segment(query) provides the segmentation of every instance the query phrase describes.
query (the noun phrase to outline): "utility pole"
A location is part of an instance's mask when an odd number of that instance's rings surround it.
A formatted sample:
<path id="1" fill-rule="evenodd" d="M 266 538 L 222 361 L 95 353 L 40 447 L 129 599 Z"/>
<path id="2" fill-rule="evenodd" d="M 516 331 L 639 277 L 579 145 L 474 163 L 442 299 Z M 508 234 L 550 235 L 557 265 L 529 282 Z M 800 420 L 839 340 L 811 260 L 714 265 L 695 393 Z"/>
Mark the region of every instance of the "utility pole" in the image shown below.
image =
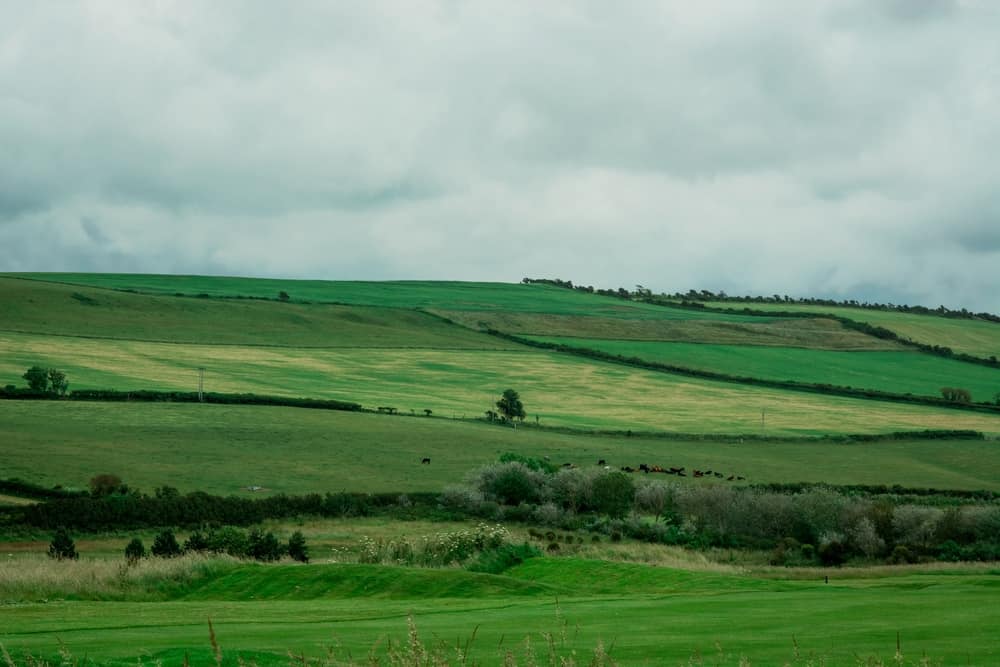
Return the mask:
<path id="1" fill-rule="evenodd" d="M 198 367 L 199 374 L 198 397 L 199 402 L 204 402 L 203 391 L 204 379 L 204 375 L 205 367 Z"/>

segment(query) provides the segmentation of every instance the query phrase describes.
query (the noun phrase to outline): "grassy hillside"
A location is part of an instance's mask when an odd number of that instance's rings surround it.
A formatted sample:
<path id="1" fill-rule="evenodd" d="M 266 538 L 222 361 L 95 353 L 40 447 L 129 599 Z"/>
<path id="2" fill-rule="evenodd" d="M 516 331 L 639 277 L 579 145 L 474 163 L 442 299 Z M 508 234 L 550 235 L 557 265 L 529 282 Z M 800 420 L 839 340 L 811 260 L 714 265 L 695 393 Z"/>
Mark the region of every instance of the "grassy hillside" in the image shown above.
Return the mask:
<path id="1" fill-rule="evenodd" d="M 662 307 L 662 319 L 636 319 L 498 311 L 489 313 L 441 310 L 434 311 L 472 329 L 493 329 L 521 335 L 565 336 L 634 341 L 665 341 L 766 346 L 774 346 L 837 350 L 906 350 L 900 343 L 880 339 L 847 329 L 832 319 L 770 318 L 731 315 L 729 319 L 707 319 L 699 311 Z"/>
<path id="2" fill-rule="evenodd" d="M 191 664 L 212 663 L 206 619 L 210 618 L 224 657 L 232 660 L 236 649 L 263 665 L 288 664 L 287 651 L 320 657 L 332 646 L 337 656 L 361 658 L 388 637 L 404 640 L 411 615 L 418 634 L 430 648 L 442 641 L 451 659 L 457 639 L 480 664 L 500 664 L 505 649 L 523 658 L 526 635 L 545 660 L 548 632 L 558 653 L 585 661 L 600 642 L 620 665 L 678 664 L 697 654 L 721 665 L 736 665 L 740 656 L 749 656 L 755 664 L 782 664 L 798 650 L 835 665 L 854 664 L 858 656 L 892 656 L 898 632 L 904 655 L 914 660 L 923 655 L 948 664 L 991 665 L 999 655 L 993 630 L 1000 621 L 1000 608 L 993 604 L 998 576 L 991 574 L 918 574 L 858 579 L 833 575 L 829 581 L 780 581 L 578 561 L 536 560 L 499 577 L 350 566 L 240 568 L 184 599 L 170 602 L 58 602 L 0 606 L 5 648 L 17 656 L 22 650 L 55 653 L 58 641 L 74 654 L 101 661 L 117 659 L 134 665 L 138 654 L 146 661 L 179 666 L 188 654 Z M 450 578 L 484 594 L 480 597 L 451 597 L 452 589 L 439 583 Z M 329 579 L 339 594 L 335 599 L 322 594 L 320 581 Z M 265 601 L 251 593 L 253 585 L 265 589 Z"/>
<path id="3" fill-rule="evenodd" d="M 956 352 L 961 352 L 981 357 L 1000 356 L 1000 324 L 982 320 L 959 319 L 899 312 L 860 308 L 768 303 L 710 302 L 707 306 L 740 310 L 745 307 L 755 310 L 778 312 L 782 311 L 830 314 L 886 328 L 895 332 L 900 336 L 924 344 L 950 347 Z"/>
<path id="4" fill-rule="evenodd" d="M 204 366 L 206 391 L 241 392 L 349 400 L 370 408 L 389 406 L 419 414 L 426 408 L 441 416 L 475 417 L 492 407 L 503 389 L 514 386 L 521 394 L 530 418 L 547 425 L 594 429 L 653 430 L 692 433 L 760 433 L 761 408 L 769 413 L 764 432 L 778 435 L 880 432 L 932 429 L 972 429 L 1000 433 L 1000 415 L 838 397 L 694 379 L 535 350 L 523 351 L 357 349 L 309 349 L 171 344 L 123 341 L 110 345 L 103 340 L 0 333 L 0 383 L 18 383 L 23 370 L 36 363 L 66 370 L 73 388 L 197 390 L 198 368 Z"/>
<path id="5" fill-rule="evenodd" d="M 994 396 L 1000 393 L 1000 369 L 955 361 L 910 350 L 896 351 L 839 351 L 757 346 L 614 340 L 542 336 L 530 336 L 531 339 L 599 350 L 618 355 L 737 376 L 833 385 L 939 397 L 941 386 L 965 388 L 971 392 L 973 401 L 993 401 Z"/>
<path id="6" fill-rule="evenodd" d="M 746 476 L 750 482 L 824 481 L 835 484 L 877 484 L 1000 491 L 1000 447 L 992 441 L 892 441 L 868 443 L 698 441 L 635 437 L 606 437 L 556 433 L 442 419 L 333 412 L 276 407 L 171 404 L 130 404 L 0 401 L 0 443 L 4 443 L 0 476 L 27 479 L 46 486 L 61 484 L 84 489 L 91 476 L 106 472 L 120 475 L 126 482 L 147 492 L 163 485 L 222 494 L 243 493 L 248 485 L 265 486 L 263 493 L 288 493 L 356 491 L 438 491 L 507 451 L 588 467 L 605 458 L 614 467 L 644 463 L 710 469 Z M 432 465 L 419 465 L 422 457 L 431 457 Z"/>
<path id="7" fill-rule="evenodd" d="M 17 332 L 128 340 L 310 348 L 321 347 L 392 347 L 458 349 L 511 349 L 517 346 L 444 323 L 440 319 L 415 310 L 364 306 L 310 305 L 264 301 L 185 298 L 144 295 L 0 277 L 0 330 Z"/>

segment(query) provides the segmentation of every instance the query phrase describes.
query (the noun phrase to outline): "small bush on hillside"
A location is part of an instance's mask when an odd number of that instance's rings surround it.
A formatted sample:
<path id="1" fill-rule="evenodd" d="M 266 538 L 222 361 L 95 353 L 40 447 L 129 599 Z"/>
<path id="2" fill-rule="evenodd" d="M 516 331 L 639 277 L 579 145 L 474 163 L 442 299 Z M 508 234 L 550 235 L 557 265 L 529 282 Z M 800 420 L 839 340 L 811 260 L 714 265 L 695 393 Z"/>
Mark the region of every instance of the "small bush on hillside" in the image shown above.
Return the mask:
<path id="1" fill-rule="evenodd" d="M 74 560 L 78 558 L 78 554 L 75 547 L 75 543 L 65 529 L 61 528 L 56 531 L 49 546 L 48 553 L 49 557 L 58 560 L 70 559 Z"/>
<path id="2" fill-rule="evenodd" d="M 185 542 L 183 549 L 185 553 L 194 553 L 207 551 L 209 548 L 209 542 L 207 537 L 199 531 L 194 531 Z"/>
<path id="3" fill-rule="evenodd" d="M 273 533 L 269 531 L 265 533 L 256 528 L 251 530 L 248 536 L 248 551 L 247 555 L 259 561 L 269 562 L 279 560 L 283 554 L 284 550 Z"/>
<path id="4" fill-rule="evenodd" d="M 467 570 L 492 574 L 499 574 L 531 558 L 541 556 L 542 552 L 537 548 L 526 543 L 519 545 L 507 543 L 495 548 L 481 552 L 475 561 L 468 565 Z"/>
<path id="5" fill-rule="evenodd" d="M 127 545 L 125 548 L 124 553 L 126 560 L 130 565 L 133 565 L 146 556 L 146 550 L 144 545 L 139 538 L 133 538 Z"/>
<path id="6" fill-rule="evenodd" d="M 166 529 L 157 534 L 151 547 L 151 551 L 154 556 L 165 558 L 172 558 L 181 554 L 181 548 L 172 530 Z"/>
<path id="7" fill-rule="evenodd" d="M 598 477 L 593 481 L 593 500 L 596 511 L 614 518 L 619 518 L 624 516 L 631 510 L 635 496 L 635 485 L 631 477 L 625 473 L 619 472 L 612 472 Z"/>
<path id="8" fill-rule="evenodd" d="M 476 477 L 475 484 L 486 498 L 495 500 L 499 503 L 505 505 L 516 506 L 522 503 L 533 503 L 540 500 L 541 492 L 545 487 L 545 474 L 531 469 L 524 464 L 517 461 L 511 461 L 506 463 L 493 464 L 480 469 Z"/>

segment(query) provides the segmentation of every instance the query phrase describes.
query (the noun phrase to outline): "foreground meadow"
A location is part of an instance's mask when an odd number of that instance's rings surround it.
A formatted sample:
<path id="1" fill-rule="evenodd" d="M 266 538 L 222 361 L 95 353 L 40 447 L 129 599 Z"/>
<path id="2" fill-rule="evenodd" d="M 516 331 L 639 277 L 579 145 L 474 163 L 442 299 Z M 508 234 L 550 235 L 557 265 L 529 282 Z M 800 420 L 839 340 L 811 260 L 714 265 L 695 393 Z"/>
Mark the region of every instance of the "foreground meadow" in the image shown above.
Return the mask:
<path id="1" fill-rule="evenodd" d="M 262 664 L 288 664 L 289 655 L 320 659 L 331 654 L 364 662 L 373 647 L 378 655 L 392 639 L 406 644 L 409 618 L 427 648 L 439 648 L 452 664 L 461 664 L 456 647 L 468 656 L 469 664 L 503 664 L 508 650 L 520 665 L 533 645 L 544 663 L 550 642 L 557 653 L 587 664 L 598 645 L 619 665 L 685 664 L 694 655 L 709 664 L 736 665 L 743 655 L 753 664 L 784 664 L 796 655 L 817 660 L 808 664 L 854 665 L 859 658 L 880 655 L 890 664 L 898 632 L 904 654 L 915 665 L 921 655 L 934 659 L 928 664 L 991 665 L 1000 660 L 1000 645 L 993 630 L 1000 621 L 995 592 L 1000 580 L 994 570 L 915 571 L 911 568 L 858 578 L 848 573 L 804 580 L 665 568 L 567 558 L 538 558 L 494 576 L 455 570 L 328 564 L 263 566 L 223 563 L 174 572 L 159 601 L 98 601 L 91 599 L 8 600 L 0 609 L 4 646 L 13 657 L 25 653 L 54 655 L 61 644 L 74 654 L 105 664 L 135 664 L 137 659 L 169 665 L 213 663 L 208 621 L 227 664 L 238 656 Z"/>

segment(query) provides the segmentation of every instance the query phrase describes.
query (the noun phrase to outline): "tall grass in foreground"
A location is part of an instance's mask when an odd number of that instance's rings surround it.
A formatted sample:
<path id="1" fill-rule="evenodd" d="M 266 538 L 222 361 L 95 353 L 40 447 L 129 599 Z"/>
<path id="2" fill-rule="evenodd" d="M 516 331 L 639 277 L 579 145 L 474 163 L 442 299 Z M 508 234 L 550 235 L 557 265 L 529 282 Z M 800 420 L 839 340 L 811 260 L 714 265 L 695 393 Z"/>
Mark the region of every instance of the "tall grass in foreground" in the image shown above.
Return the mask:
<path id="1" fill-rule="evenodd" d="M 613 658 L 614 646 L 606 647 L 600 639 L 591 651 L 581 654 L 565 646 L 567 626 L 565 622 L 555 633 L 541 632 L 534 641 L 531 634 L 510 647 L 498 646 L 494 657 L 485 662 L 471 656 L 470 651 L 475 642 L 477 627 L 467 639 L 458 641 L 452 646 L 441 640 L 429 645 L 419 636 L 413 617 L 408 616 L 406 638 L 378 640 L 369 650 L 366 656 L 360 661 L 334 647 L 328 647 L 325 654 L 315 657 L 288 651 L 283 659 L 275 654 L 261 654 L 256 657 L 230 653 L 222 649 L 210 620 L 208 624 L 208 642 L 210 650 L 199 651 L 194 661 L 188 652 L 183 653 L 182 667 L 213 662 L 217 666 L 260 667 L 264 665 L 284 664 L 293 667 L 484 667 L 488 665 L 501 665 L 505 667 L 617 667 L 620 663 Z M 891 657 L 855 655 L 850 663 L 831 662 L 823 655 L 803 654 L 793 637 L 790 657 L 778 663 L 783 667 L 831 667 L 848 664 L 854 667 L 940 667 L 943 663 L 924 657 L 913 660 L 903 654 L 898 637 L 895 650 Z M 0 642 L 0 667 L 88 667 L 104 664 L 74 656 L 68 647 L 61 645 L 55 658 L 24 653 L 16 659 Z M 747 656 L 727 654 L 717 643 L 717 654 L 707 656 L 696 654 L 676 664 L 680 667 L 751 667 L 757 663 Z M 149 657 L 148 663 L 157 667 L 163 667 L 161 658 Z M 139 656 L 134 664 L 138 667 L 148 664 Z"/>
<path id="2" fill-rule="evenodd" d="M 207 578 L 233 566 L 240 561 L 223 555 L 206 556 L 191 554 L 176 558 L 151 558 L 139 560 L 133 564 L 117 559 L 89 559 L 56 561 L 46 558 L 31 559 L 25 558 L 0 561 L 0 601 L 9 600 L 84 599 L 99 600 L 153 600 L 169 597 L 170 591 L 184 587 L 197 580 Z"/>

